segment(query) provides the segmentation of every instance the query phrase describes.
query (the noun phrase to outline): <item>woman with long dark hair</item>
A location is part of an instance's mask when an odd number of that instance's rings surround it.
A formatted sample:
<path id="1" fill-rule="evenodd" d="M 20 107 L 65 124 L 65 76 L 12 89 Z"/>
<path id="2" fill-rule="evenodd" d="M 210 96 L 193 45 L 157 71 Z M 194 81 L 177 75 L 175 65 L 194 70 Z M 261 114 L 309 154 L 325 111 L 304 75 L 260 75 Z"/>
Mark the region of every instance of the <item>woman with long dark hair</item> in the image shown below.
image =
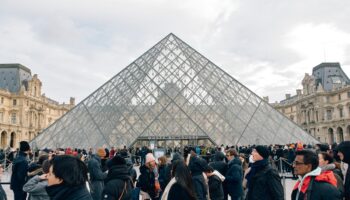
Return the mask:
<path id="1" fill-rule="evenodd" d="M 176 161 L 173 166 L 172 169 L 172 177 L 173 177 L 166 187 L 163 194 L 161 199 L 164 200 L 196 200 L 190 172 L 188 168 L 184 162 L 182 161 Z"/>

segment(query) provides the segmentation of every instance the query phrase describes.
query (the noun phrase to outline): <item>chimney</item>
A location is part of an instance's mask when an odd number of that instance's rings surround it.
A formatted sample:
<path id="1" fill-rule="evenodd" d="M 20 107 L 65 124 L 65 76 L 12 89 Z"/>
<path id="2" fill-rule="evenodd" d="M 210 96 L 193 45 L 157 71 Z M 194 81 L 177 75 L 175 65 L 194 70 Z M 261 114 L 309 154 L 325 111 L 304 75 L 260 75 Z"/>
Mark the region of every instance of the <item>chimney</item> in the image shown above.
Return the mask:
<path id="1" fill-rule="evenodd" d="M 74 97 L 70 97 L 70 105 L 75 105 L 75 98 Z"/>
<path id="2" fill-rule="evenodd" d="M 286 99 L 289 99 L 291 96 L 291 94 L 285 94 Z"/>
<path id="3" fill-rule="evenodd" d="M 301 96 L 302 94 L 301 95 L 302 91 L 301 89 L 298 89 L 296 90 L 297 96 Z"/>
<path id="4" fill-rule="evenodd" d="M 268 103 L 269 103 L 269 96 L 264 96 L 263 99 L 265 101 Z"/>

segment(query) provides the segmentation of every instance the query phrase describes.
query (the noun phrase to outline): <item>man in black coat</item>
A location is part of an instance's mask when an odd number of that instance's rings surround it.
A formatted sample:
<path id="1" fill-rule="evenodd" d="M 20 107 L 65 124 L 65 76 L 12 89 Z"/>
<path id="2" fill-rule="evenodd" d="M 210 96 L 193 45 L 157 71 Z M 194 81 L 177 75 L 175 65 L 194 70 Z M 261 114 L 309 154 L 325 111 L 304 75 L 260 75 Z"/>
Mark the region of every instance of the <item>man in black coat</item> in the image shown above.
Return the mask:
<path id="1" fill-rule="evenodd" d="M 104 185 L 104 179 L 106 178 L 107 174 L 102 172 L 101 160 L 99 156 L 94 154 L 93 154 L 88 162 L 88 168 L 90 176 L 91 188 L 91 193 L 93 200 L 100 200 L 101 198 L 102 192 Z"/>
<path id="2" fill-rule="evenodd" d="M 258 145 L 252 150 L 252 154 L 254 162 L 251 166 L 248 174 L 246 175 L 248 192 L 247 195 L 247 199 L 252 200 L 259 200 L 263 198 L 267 200 L 284 200 L 284 195 L 283 186 L 282 186 L 280 177 L 278 171 L 270 166 L 268 161 L 269 153 L 267 147 Z"/>
<path id="3" fill-rule="evenodd" d="M 350 141 L 345 141 L 341 143 L 337 146 L 338 155 L 343 162 L 348 164 L 349 166 L 350 164 Z M 350 200 L 350 167 L 348 167 L 345 177 L 344 192 L 344 194 L 345 200 Z"/>
<path id="4" fill-rule="evenodd" d="M 223 182 L 224 178 L 225 179 L 222 174 L 221 174 L 217 171 L 214 172 L 214 169 L 211 167 L 209 165 L 205 171 L 206 176 L 208 177 L 208 181 L 209 193 L 210 199 L 217 200 L 224 200 Z"/>
<path id="5" fill-rule="evenodd" d="M 12 191 L 13 189 L 14 195 L 14 199 L 17 200 L 25 200 L 28 194 L 23 191 L 23 187 L 26 182 L 27 179 L 28 165 L 27 157 L 30 152 L 30 148 L 29 143 L 25 141 L 21 141 L 20 144 L 20 149 L 19 153 L 15 159 L 14 158 L 12 169 L 11 182 L 10 187 Z"/>
<path id="6" fill-rule="evenodd" d="M 229 162 L 228 163 L 228 167 L 225 178 L 225 185 L 227 192 L 230 196 L 232 200 L 240 200 L 243 195 L 243 188 L 242 184 L 243 176 L 243 172 L 241 160 L 239 159 L 237 151 L 234 149 L 229 149 L 226 154 L 226 156 Z M 224 199 L 227 199 L 227 195 L 226 198 Z"/>

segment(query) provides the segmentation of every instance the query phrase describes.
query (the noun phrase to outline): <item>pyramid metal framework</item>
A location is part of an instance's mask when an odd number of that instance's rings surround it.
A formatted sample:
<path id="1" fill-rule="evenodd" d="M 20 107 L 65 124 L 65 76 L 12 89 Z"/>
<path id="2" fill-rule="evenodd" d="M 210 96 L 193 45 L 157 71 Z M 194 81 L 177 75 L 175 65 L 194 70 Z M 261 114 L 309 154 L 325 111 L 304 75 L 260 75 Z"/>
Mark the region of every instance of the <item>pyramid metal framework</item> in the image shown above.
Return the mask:
<path id="1" fill-rule="evenodd" d="M 110 146 L 132 145 L 140 138 L 208 138 L 216 145 L 283 144 L 300 141 L 313 144 L 319 142 L 243 85 L 177 37 L 171 33 L 142 55 L 68 112 L 31 141 L 32 146 L 39 148 L 73 147 L 84 148 Z"/>

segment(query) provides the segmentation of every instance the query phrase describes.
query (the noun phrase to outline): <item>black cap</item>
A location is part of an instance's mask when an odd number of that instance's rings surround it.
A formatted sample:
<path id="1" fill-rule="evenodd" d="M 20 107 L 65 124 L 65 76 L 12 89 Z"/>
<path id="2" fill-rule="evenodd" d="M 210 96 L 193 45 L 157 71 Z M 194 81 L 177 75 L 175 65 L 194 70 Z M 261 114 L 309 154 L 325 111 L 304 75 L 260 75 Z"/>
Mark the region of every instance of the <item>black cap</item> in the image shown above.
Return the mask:
<path id="1" fill-rule="evenodd" d="M 269 153 L 267 148 L 265 146 L 259 145 L 255 147 L 255 149 L 259 154 L 261 156 L 265 159 L 269 157 Z"/>

